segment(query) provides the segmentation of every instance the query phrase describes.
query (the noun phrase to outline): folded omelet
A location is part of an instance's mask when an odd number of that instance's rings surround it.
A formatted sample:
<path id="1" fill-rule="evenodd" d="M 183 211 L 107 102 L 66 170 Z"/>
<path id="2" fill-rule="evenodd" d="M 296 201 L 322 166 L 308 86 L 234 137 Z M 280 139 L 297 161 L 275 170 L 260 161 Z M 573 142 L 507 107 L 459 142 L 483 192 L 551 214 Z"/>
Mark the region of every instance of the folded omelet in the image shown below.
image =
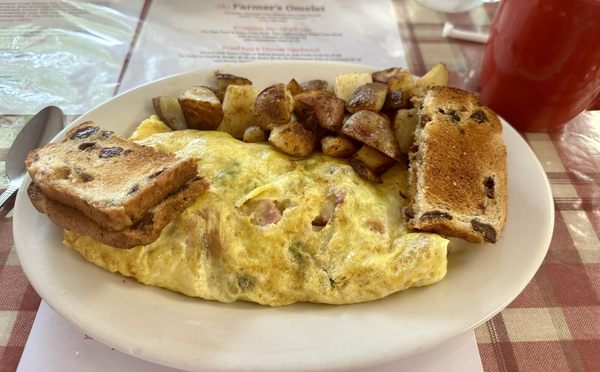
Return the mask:
<path id="1" fill-rule="evenodd" d="M 275 306 L 299 302 L 343 304 L 375 300 L 404 289 L 435 283 L 445 277 L 447 265 L 447 240 L 435 234 L 407 232 L 401 213 L 407 193 L 406 167 L 399 164 L 384 174 L 382 184 L 372 184 L 360 178 L 345 160 L 329 157 L 319 153 L 300 159 L 282 154 L 266 143 L 244 143 L 223 132 L 187 130 L 172 131 L 155 116 L 142 122 L 131 138 L 139 143 L 156 147 L 183 157 L 192 156 L 199 159 L 198 170 L 210 183 L 210 189 L 163 229 L 159 239 L 148 245 L 127 249 L 113 248 L 71 231 L 64 232 L 65 244 L 77 251 L 87 260 L 109 271 L 132 277 L 145 284 L 165 288 L 191 296 L 224 302 L 244 300 Z"/>

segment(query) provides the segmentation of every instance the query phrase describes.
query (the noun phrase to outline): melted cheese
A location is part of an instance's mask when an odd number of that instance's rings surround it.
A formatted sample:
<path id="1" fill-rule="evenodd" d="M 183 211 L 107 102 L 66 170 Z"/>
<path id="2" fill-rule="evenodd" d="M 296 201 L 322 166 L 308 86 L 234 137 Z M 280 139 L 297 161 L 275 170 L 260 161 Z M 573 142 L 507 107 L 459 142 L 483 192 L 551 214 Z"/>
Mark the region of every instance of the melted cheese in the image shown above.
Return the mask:
<path id="1" fill-rule="evenodd" d="M 302 301 L 337 304 L 371 301 L 410 287 L 432 284 L 442 279 L 446 273 L 447 240 L 435 234 L 407 233 L 401 214 L 406 192 L 406 169 L 399 164 L 385 173 L 382 184 L 376 185 L 359 178 L 346 161 L 316 154 L 304 159 L 293 158 L 279 152 L 267 144 L 242 143 L 224 132 L 208 131 L 170 131 L 154 116 L 140 124 L 133 137 L 139 143 L 156 147 L 181 156 L 193 156 L 199 159 L 198 170 L 211 184 L 209 189 L 163 230 L 159 239 L 151 244 L 126 250 L 106 246 L 87 237 L 65 230 L 65 243 L 91 262 L 110 271 L 133 277 L 145 284 L 167 288 L 187 295 L 225 302 L 245 300 L 276 306 Z"/>

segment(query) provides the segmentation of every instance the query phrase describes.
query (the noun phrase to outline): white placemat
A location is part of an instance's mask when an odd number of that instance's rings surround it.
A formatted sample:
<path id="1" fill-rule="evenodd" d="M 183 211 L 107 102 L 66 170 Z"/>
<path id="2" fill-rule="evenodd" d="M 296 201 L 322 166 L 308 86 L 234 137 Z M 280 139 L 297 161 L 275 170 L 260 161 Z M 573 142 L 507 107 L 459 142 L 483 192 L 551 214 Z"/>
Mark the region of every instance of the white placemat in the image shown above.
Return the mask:
<path id="1" fill-rule="evenodd" d="M 42 301 L 25 348 L 17 372 L 39 371 L 54 372 L 68 372 L 72 371 L 83 372 L 109 371 L 148 372 L 167 372 L 176 370 L 148 362 L 118 351 L 95 340 L 86 335 L 51 309 L 46 303 Z M 398 371 L 409 371 L 432 372 L 436 371 L 457 372 L 479 372 L 483 370 L 474 333 L 471 331 L 425 352 L 397 362 L 380 366 L 366 370 L 371 372 Z"/>

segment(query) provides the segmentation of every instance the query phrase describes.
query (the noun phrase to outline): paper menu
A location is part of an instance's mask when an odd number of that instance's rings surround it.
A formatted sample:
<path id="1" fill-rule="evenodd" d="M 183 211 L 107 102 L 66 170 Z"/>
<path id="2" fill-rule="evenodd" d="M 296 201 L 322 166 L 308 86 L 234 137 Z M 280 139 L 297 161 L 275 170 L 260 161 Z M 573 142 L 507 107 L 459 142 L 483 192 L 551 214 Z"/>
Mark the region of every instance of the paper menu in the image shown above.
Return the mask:
<path id="1" fill-rule="evenodd" d="M 156 372 L 173 372 L 177 370 L 148 362 L 123 353 L 115 349 L 105 345 L 87 336 L 51 309 L 46 303 L 42 301 L 21 359 L 17 372 L 35 372 L 39 371 L 52 372 L 99 372 L 103 371 Z M 479 372 L 483 371 L 474 333 L 471 331 L 427 351 L 399 361 L 367 369 L 361 369 L 361 371 L 374 372 L 410 371 L 431 372 L 443 371 L 450 372 Z"/>
<path id="2" fill-rule="evenodd" d="M 201 2 L 154 0 L 143 15 L 144 23 L 119 90 L 122 91 L 161 77 L 203 66 L 259 60 L 325 60 L 361 63 L 381 67 L 406 66 L 405 56 L 391 2 L 387 0 L 373 0 L 366 2 L 335 0 L 320 0 L 303 4 L 293 0 L 283 0 L 275 2 L 263 0 L 246 1 L 206 0 Z"/>
<path id="3" fill-rule="evenodd" d="M 259 0 L 211 0 L 197 1 L 175 0 L 38 0 L 20 1 L 0 0 L 0 112 L 4 114 L 31 114 L 50 104 L 60 106 L 66 114 L 79 115 L 110 98 L 115 94 L 161 77 L 204 66 L 259 60 L 287 59 L 344 61 L 368 64 L 379 67 L 406 66 L 405 56 L 390 0 L 373 0 L 366 2 L 335 0 L 318 0 L 308 3 L 286 0 L 275 1 Z"/>

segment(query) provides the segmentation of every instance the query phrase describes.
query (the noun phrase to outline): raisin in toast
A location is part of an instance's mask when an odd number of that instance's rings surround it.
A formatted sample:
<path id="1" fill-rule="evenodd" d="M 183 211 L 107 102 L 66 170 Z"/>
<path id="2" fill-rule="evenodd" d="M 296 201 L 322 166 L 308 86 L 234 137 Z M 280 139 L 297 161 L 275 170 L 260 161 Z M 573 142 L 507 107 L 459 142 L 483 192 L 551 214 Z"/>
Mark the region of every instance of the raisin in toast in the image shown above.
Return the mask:
<path id="1" fill-rule="evenodd" d="M 178 190 L 197 175 L 197 161 L 191 158 L 181 159 L 160 150 L 136 144 L 118 136 L 112 132 L 101 129 L 92 122 L 85 122 L 71 129 L 62 142 L 48 145 L 40 149 L 33 150 L 26 159 L 26 166 L 33 181 L 47 197 L 78 210 L 102 227 L 108 230 L 118 231 L 132 226 L 146 215 L 147 211 Z"/>
<path id="2" fill-rule="evenodd" d="M 502 138 L 502 126 L 496 114 L 488 108 L 481 105 L 477 96 L 459 89 L 446 87 L 434 87 L 425 94 L 420 109 L 419 123 L 415 131 L 414 142 L 409 155 L 410 162 L 409 173 L 410 202 L 405 211 L 409 227 L 461 238 L 474 242 L 495 242 L 504 227 L 507 213 L 507 167 L 506 148 Z"/>

